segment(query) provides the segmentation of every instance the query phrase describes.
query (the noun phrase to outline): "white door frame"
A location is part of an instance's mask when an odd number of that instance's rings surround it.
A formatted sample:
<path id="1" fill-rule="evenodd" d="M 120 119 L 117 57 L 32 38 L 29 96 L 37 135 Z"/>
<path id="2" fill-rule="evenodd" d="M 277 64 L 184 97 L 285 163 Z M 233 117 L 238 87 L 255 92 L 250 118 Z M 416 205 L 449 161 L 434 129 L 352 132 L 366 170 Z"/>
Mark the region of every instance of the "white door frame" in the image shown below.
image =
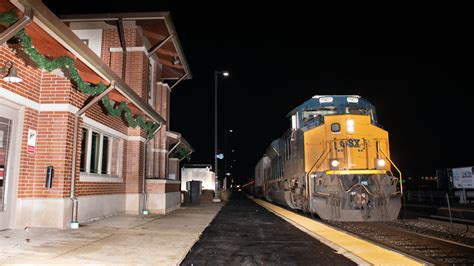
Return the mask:
<path id="1" fill-rule="evenodd" d="M 23 127 L 24 107 L 15 104 L 5 100 L 0 97 L 0 116 L 12 120 L 12 125 L 9 148 L 7 162 L 6 174 L 4 179 L 5 181 L 5 211 L 0 212 L 0 230 L 12 228 L 14 227 L 18 189 L 20 154 L 22 135 Z"/>

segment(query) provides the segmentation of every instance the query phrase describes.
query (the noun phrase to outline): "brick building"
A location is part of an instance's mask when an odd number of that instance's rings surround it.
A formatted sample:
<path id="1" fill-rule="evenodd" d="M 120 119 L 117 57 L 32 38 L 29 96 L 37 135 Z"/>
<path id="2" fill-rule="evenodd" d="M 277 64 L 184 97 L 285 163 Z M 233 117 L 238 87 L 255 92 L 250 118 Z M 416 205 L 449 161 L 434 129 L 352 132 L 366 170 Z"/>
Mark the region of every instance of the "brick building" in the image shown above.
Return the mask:
<path id="1" fill-rule="evenodd" d="M 14 68 L 23 82 L 0 81 L 0 229 L 30 226 L 53 227 L 76 227 L 81 222 L 123 212 L 138 214 L 147 212 L 164 213 L 180 207 L 179 162 L 194 150 L 180 134 L 169 130 L 170 95 L 174 86 L 191 75 L 172 22 L 168 13 L 138 13 L 72 16 L 59 19 L 40 0 L 0 1 L 0 67 L 3 67 L 2 77 L 11 76 Z"/>

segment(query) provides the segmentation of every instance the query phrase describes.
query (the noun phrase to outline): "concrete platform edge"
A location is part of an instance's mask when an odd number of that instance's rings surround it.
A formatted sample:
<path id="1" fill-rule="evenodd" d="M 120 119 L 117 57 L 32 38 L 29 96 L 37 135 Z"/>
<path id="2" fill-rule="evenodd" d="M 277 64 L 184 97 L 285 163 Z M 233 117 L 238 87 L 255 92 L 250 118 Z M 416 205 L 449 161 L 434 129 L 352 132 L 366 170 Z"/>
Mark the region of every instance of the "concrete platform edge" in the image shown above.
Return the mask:
<path id="1" fill-rule="evenodd" d="M 302 225 L 265 205 L 271 205 L 284 211 L 289 212 L 289 211 L 282 208 L 261 200 L 249 197 L 253 201 L 271 212 L 287 221 L 299 229 L 317 239 L 335 250 L 340 254 L 360 265 L 373 265 L 374 263 L 367 260 L 355 254 L 349 250 L 338 244 L 333 242 L 330 240 L 314 232 Z M 395 253 L 399 255 L 409 262 L 410 265 L 423 265 L 424 262 L 412 257 L 394 250 L 379 246 L 371 242 L 363 240 L 371 245 L 375 246 L 384 250 Z M 349 236 L 357 239 L 357 237 L 351 235 L 345 232 L 343 232 L 334 228 L 330 227 L 333 230 L 338 231 Z M 391 261 L 390 263 L 384 262 L 385 265 L 394 264 L 399 265 L 399 263 Z M 300 216 L 307 219 L 310 218 Z M 312 222 L 317 223 L 317 220 Z"/>
<path id="2" fill-rule="evenodd" d="M 181 265 L 182 261 L 184 260 L 191 249 L 196 243 L 197 242 L 198 242 L 201 237 L 202 233 L 206 230 L 218 214 L 223 207 L 224 207 L 226 203 L 222 204 L 220 209 L 215 214 L 204 229 L 203 229 L 199 235 L 194 241 L 187 252 L 184 254 L 177 264 L 177 265 Z"/>

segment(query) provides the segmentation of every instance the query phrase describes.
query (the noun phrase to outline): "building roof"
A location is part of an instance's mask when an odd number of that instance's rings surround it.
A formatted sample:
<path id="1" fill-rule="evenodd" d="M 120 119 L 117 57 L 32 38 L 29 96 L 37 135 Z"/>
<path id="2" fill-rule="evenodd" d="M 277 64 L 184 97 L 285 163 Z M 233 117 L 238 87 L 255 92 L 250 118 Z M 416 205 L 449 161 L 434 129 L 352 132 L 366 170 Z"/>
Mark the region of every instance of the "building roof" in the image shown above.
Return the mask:
<path id="1" fill-rule="evenodd" d="M 195 151 L 194 150 L 193 148 L 180 133 L 175 132 L 171 131 L 167 131 L 166 133 L 168 140 L 168 142 L 169 144 L 175 146 L 173 145 L 180 144 L 175 148 L 178 148 L 185 151 L 184 152 L 187 154 L 181 156 L 183 156 L 186 157 Z"/>
<path id="2" fill-rule="evenodd" d="M 127 23 L 134 22 L 134 25 L 139 26 L 143 35 L 146 39 L 145 45 L 148 56 L 157 56 L 158 60 L 162 66 L 162 79 L 191 79 L 192 75 L 190 69 L 183 51 L 176 31 L 169 12 L 141 12 L 139 13 L 118 13 L 96 14 L 81 14 L 61 16 L 62 21 L 70 23 L 77 22 L 108 22 L 106 23 L 116 22 Z"/>
<path id="3" fill-rule="evenodd" d="M 298 112 L 306 110 L 314 110 L 320 108 L 329 107 L 333 107 L 338 108 L 342 106 L 353 105 L 362 108 L 373 108 L 373 105 L 368 101 L 364 99 L 357 95 L 315 95 L 310 99 L 306 101 L 292 110 L 292 111 L 288 113 L 287 117 L 291 116 Z"/>
<path id="4" fill-rule="evenodd" d="M 18 9 L 17 16 L 21 18 L 26 7 L 30 8 L 33 12 L 33 22 L 25 26 L 25 32 L 31 37 L 34 48 L 47 58 L 57 58 L 63 56 L 67 56 L 73 59 L 76 67 L 82 79 L 87 82 L 94 84 L 102 83 L 108 86 L 113 82 L 116 88 L 108 94 L 110 99 L 118 102 L 125 101 L 127 105 L 134 115 L 142 115 L 156 122 L 163 123 L 167 121 L 157 113 L 151 106 L 129 87 L 129 85 L 123 80 L 88 47 L 54 14 L 39 0 L 22 0 L 18 1 L 12 1 L 13 5 L 3 0 L 0 5 L 0 12 L 6 12 L 16 7 Z"/>

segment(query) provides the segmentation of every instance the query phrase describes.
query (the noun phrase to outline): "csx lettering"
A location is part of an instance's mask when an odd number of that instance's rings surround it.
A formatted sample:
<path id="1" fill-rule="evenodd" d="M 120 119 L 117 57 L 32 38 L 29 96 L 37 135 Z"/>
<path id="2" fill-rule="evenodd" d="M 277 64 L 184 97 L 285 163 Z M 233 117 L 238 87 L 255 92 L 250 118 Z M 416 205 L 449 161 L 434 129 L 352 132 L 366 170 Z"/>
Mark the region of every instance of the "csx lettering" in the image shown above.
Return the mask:
<path id="1" fill-rule="evenodd" d="M 340 141 L 340 146 L 342 147 L 346 147 L 346 146 L 350 148 L 359 148 L 360 146 L 360 139 L 349 139 L 345 141 L 343 140 Z"/>

